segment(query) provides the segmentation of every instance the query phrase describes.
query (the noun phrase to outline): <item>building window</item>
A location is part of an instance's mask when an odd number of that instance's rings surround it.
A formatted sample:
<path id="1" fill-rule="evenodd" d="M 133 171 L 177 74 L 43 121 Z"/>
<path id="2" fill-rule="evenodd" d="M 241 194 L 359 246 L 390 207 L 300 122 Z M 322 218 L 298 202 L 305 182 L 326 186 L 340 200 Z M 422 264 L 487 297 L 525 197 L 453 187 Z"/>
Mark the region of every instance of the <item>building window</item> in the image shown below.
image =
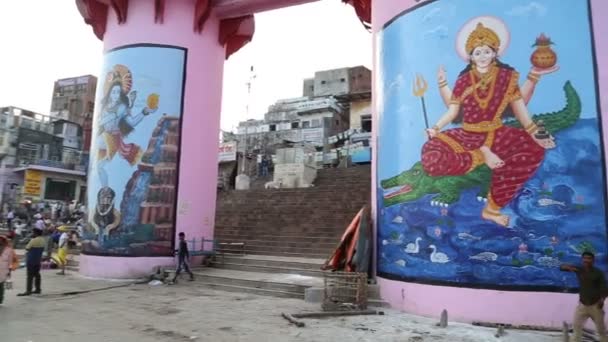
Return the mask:
<path id="1" fill-rule="evenodd" d="M 323 80 L 322 79 L 321 84 L 325 85 L 323 84 L 326 84 L 326 82 L 327 81 Z"/>
<path id="2" fill-rule="evenodd" d="M 46 180 L 45 193 L 45 199 L 54 200 L 72 200 L 75 198 L 76 182 L 67 180 L 47 178 Z"/>
<path id="3" fill-rule="evenodd" d="M 311 126 L 312 128 L 316 128 L 321 126 L 320 120 L 318 119 L 315 119 L 311 120 Z"/>
<path id="4" fill-rule="evenodd" d="M 345 78 L 341 78 L 340 80 L 343 84 L 345 82 Z"/>
<path id="5" fill-rule="evenodd" d="M 372 122 L 371 115 L 362 115 L 361 118 L 361 128 L 363 132 L 371 132 L 372 130 Z"/>
<path id="6" fill-rule="evenodd" d="M 272 131 L 276 131 L 276 125 L 274 124 L 270 124 L 269 126 L 269 130 Z"/>
<path id="7" fill-rule="evenodd" d="M 300 128 L 299 127 L 299 122 L 292 122 L 291 124 L 291 128 L 294 129 Z"/>
<path id="8" fill-rule="evenodd" d="M 336 126 L 339 126 L 340 125 L 340 121 L 338 120 L 335 121 Z"/>
<path id="9" fill-rule="evenodd" d="M 308 121 L 303 121 L 302 124 L 302 128 L 310 128 L 310 122 Z"/>
<path id="10" fill-rule="evenodd" d="M 53 130 L 53 134 L 58 135 L 63 134 L 63 124 L 55 124 Z"/>

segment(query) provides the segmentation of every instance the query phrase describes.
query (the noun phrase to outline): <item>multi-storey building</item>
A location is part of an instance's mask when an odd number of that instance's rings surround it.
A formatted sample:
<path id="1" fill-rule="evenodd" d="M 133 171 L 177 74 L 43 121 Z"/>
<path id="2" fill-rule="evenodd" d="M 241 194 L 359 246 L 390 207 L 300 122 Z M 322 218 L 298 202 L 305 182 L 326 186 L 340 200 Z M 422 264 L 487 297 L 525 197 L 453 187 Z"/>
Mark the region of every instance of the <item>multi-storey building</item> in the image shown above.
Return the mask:
<path id="1" fill-rule="evenodd" d="M 55 120 L 50 116 L 15 107 L 1 107 L 0 112 L 0 189 L 2 189 L 2 202 L 7 203 L 14 202 L 21 199 L 40 200 L 59 200 L 84 201 L 86 168 L 81 159 L 82 143 L 82 129 L 78 124 L 64 120 Z"/>

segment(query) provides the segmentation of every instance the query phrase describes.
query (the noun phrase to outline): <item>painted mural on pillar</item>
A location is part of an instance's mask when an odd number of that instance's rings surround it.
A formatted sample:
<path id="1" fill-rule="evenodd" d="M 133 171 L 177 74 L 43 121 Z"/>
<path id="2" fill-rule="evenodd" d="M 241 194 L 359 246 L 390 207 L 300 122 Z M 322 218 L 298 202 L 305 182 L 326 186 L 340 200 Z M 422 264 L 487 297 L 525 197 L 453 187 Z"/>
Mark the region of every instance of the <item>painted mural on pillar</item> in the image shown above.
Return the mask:
<path id="1" fill-rule="evenodd" d="M 111 50 L 105 54 L 103 69 L 99 81 L 94 122 L 88 190 L 89 216 L 83 244 L 83 253 L 95 255 L 124 256 L 168 256 L 173 254 L 181 125 L 187 52 L 184 48 L 144 44 L 126 46 Z"/>
<path id="2" fill-rule="evenodd" d="M 389 21 L 379 35 L 379 57 L 378 244 L 378 272 L 380 276 L 397 280 L 454 286 L 515 290 L 572 291 L 577 286 L 575 276 L 559 271 L 561 262 L 578 263 L 582 251 L 595 252 L 598 267 L 606 271 L 606 228 L 604 164 L 593 40 L 588 1 L 517 0 L 507 1 L 471 0 L 436 0 L 423 3 Z"/>

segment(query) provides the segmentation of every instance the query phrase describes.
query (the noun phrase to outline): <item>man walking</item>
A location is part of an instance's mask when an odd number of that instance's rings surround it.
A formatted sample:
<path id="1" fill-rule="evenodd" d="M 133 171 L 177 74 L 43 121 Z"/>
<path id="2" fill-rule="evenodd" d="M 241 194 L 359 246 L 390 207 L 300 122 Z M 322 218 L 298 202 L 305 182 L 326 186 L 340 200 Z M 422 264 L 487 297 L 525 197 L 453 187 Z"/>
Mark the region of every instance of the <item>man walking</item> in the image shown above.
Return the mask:
<path id="1" fill-rule="evenodd" d="M 190 281 L 194 280 L 194 276 L 190 269 L 189 264 L 189 257 L 190 257 L 187 244 L 185 240 L 185 233 L 181 232 L 180 231 L 179 235 L 179 248 L 177 252 L 178 256 L 178 264 L 176 272 L 174 278 L 172 282 L 175 283 L 177 282 L 177 278 L 181 272 L 182 268 L 184 268 L 186 272 L 190 275 Z"/>
<path id="2" fill-rule="evenodd" d="M 606 286 L 606 281 L 602 271 L 594 267 L 594 254 L 590 252 L 584 252 L 582 255 L 582 267 L 570 265 L 563 265 L 559 268 L 563 271 L 574 272 L 578 278 L 579 286 L 579 303 L 576 309 L 573 323 L 574 337 L 574 342 L 580 342 L 582 337 L 582 332 L 584 325 L 588 318 L 591 318 L 595 324 L 601 342 L 608 342 L 608 338 L 606 334 L 604 322 L 604 301 L 608 294 L 608 290 Z"/>
<path id="3" fill-rule="evenodd" d="M 33 230 L 33 239 L 26 245 L 27 254 L 26 259 L 27 275 L 26 292 L 18 294 L 17 296 L 28 296 L 32 294 L 41 294 L 41 277 L 40 273 L 42 257 L 46 242 L 42 235 L 42 230 L 35 228 Z M 34 282 L 35 289 L 32 293 L 32 286 Z"/>
<path id="4" fill-rule="evenodd" d="M 12 208 L 10 208 L 6 216 L 6 220 L 9 232 L 11 232 L 13 229 L 13 223 L 12 225 L 14 218 L 14 212 Z"/>

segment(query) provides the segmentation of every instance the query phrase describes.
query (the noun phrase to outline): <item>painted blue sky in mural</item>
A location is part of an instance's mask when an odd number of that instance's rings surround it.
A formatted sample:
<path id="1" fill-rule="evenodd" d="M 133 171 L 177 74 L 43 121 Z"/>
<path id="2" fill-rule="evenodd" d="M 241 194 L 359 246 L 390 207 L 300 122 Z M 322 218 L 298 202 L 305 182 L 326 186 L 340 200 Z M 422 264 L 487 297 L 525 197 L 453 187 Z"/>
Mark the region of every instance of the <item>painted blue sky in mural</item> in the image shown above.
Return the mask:
<path id="1" fill-rule="evenodd" d="M 134 107 L 134 114 L 146 106 L 147 96 L 152 93 L 160 94 L 158 111 L 144 119 L 125 139 L 125 143 L 134 143 L 146 150 L 152 133 L 163 113 L 173 116 L 181 117 L 182 88 L 184 73 L 185 51 L 181 49 L 151 46 L 137 46 L 111 51 L 105 54 L 103 67 L 100 75 L 106 75 L 117 63 L 127 66 L 133 75 L 133 81 L 132 90 L 137 91 L 138 95 Z M 137 166 L 131 166 L 122 158 L 117 156 L 107 164 L 106 169 L 110 170 L 109 185 L 116 193 L 117 199 L 122 199 L 126 183 L 130 178 Z M 96 203 L 96 196 L 100 186 L 97 172 L 89 172 L 89 186 L 93 185 L 89 194 L 88 203 Z M 105 78 L 100 76 L 96 96 L 97 100 L 102 98 Z M 93 167 L 97 156 L 92 153 L 91 166 Z M 93 151 L 95 151 L 95 141 L 93 141 Z M 97 105 L 95 110 L 99 110 L 101 106 Z"/>
<path id="2" fill-rule="evenodd" d="M 437 194 L 430 192 L 408 202 L 383 206 L 384 190 L 379 186 L 378 270 L 381 275 L 403 280 L 487 288 L 560 290 L 576 288 L 576 278 L 558 270 L 560 263 L 577 263 L 583 250 L 596 252 L 598 268 L 607 269 L 604 163 L 600 141 L 595 77 L 587 1 L 575 0 L 438 0 L 403 15 L 388 25 L 379 37 L 380 85 L 379 100 L 378 183 L 408 170 L 421 159 L 421 148 L 427 140 L 424 132 L 425 126 L 420 99 L 411 94 L 415 74 L 423 75 L 429 86 L 425 97 L 430 127 L 445 113 L 446 108 L 439 95 L 437 72 L 441 64 L 446 69 L 450 88 L 466 65 L 456 52 L 456 35 L 465 23 L 478 16 L 494 16 L 505 22 L 510 34 L 509 46 L 500 58 L 519 72 L 521 86 L 532 66 L 530 60 L 536 38 L 544 32 L 556 44 L 551 47 L 557 53 L 559 70 L 541 78 L 527 107 L 531 115 L 561 111 L 566 105 L 565 85 L 568 81 L 572 86 L 569 98 L 581 98 L 580 118 L 571 125 L 553 132 L 557 147 L 547 151 L 539 169 L 502 211 L 512 219 L 507 229 L 480 218 L 480 214 L 485 205 L 479 185 L 460 188 L 460 198 L 448 207 L 433 205 L 432 201 Z"/>
<path id="3" fill-rule="evenodd" d="M 387 117 L 381 119 L 379 129 L 381 149 L 378 162 L 383 166 L 379 171 L 379 179 L 390 177 L 408 168 L 419 159 L 419 155 L 409 152 L 414 149 L 419 151 L 424 141 L 424 125 L 420 100 L 412 95 L 412 82 L 417 73 L 423 75 L 429 83 L 429 89 L 425 96 L 430 126 L 447 110 L 440 99 L 436 80 L 438 67 L 443 65 L 447 71 L 450 87 L 454 83 L 458 74 L 467 65 L 458 56 L 455 46 L 456 36 L 461 27 L 473 17 L 484 15 L 498 16 L 506 23 L 511 34 L 510 43 L 501 60 L 515 68 L 520 74 L 520 85 L 524 80 L 531 66 L 530 57 L 534 50 L 533 45 L 537 36 L 544 32 L 556 43 L 553 47 L 557 54 L 560 70 L 541 79 L 528 106 L 532 114 L 551 112 L 561 109 L 564 105 L 563 86 L 566 81 L 571 81 L 581 97 L 583 105 L 582 118 L 597 118 L 597 110 L 593 76 L 593 65 L 589 27 L 586 1 L 574 0 L 533 0 L 439 0 L 400 17 L 385 29 L 381 36 L 381 79 L 384 96 L 380 115 Z M 384 143 L 399 140 L 400 144 Z"/>

